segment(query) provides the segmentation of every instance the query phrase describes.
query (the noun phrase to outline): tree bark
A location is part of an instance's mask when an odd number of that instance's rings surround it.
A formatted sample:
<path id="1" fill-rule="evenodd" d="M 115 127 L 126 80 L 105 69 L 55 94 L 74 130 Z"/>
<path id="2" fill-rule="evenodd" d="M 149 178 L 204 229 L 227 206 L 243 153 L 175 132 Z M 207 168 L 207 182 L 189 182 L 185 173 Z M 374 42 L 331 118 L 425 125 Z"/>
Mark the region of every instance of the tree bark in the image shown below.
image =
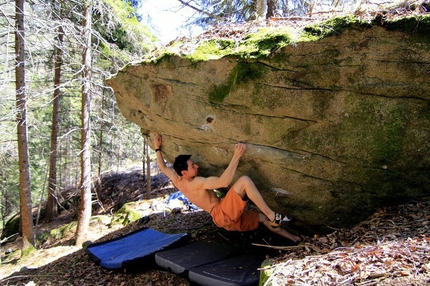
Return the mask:
<path id="1" fill-rule="evenodd" d="M 86 234 L 88 231 L 91 214 L 91 172 L 90 141 L 90 114 L 91 71 L 91 9 L 91 5 L 87 1 L 84 6 L 84 19 L 83 23 L 84 39 L 85 43 L 83 49 L 82 96 L 82 121 L 81 140 L 82 144 L 81 157 L 81 198 L 78 216 L 78 224 L 76 236 L 76 245 L 79 246 L 86 240 Z"/>
<path id="2" fill-rule="evenodd" d="M 259 20 L 266 19 L 267 3 L 268 0 L 254 0 L 255 2 L 255 7 L 258 19 Z"/>
<path id="3" fill-rule="evenodd" d="M 25 43 L 24 10 L 24 0 L 15 0 L 16 9 L 15 13 L 16 17 L 15 44 L 16 62 L 15 68 L 16 82 L 16 96 L 17 118 L 18 153 L 19 159 L 20 194 L 20 208 L 22 240 L 22 249 L 24 250 L 34 245 L 35 239 L 34 234 L 32 210 L 29 160 L 28 143 L 26 109 L 26 95 L 25 72 Z"/>
<path id="4" fill-rule="evenodd" d="M 145 148 L 144 156 L 145 156 L 144 160 L 146 163 L 146 168 L 144 168 L 144 172 L 146 169 L 146 197 L 149 201 L 150 197 L 151 187 L 151 177 L 150 172 L 151 174 L 150 165 L 150 151 L 148 143 L 146 138 L 144 138 L 144 150 Z"/>
<path id="5" fill-rule="evenodd" d="M 266 19 L 270 19 L 269 18 L 274 16 L 275 14 L 275 8 L 276 0 L 267 0 L 267 8 Z"/>
<path id="6" fill-rule="evenodd" d="M 103 149 L 104 146 L 103 141 L 104 118 L 105 108 L 105 88 L 102 88 L 102 101 L 100 113 L 101 113 L 100 117 L 101 119 L 99 137 L 99 147 L 98 166 L 98 173 L 97 171 L 98 178 L 100 178 L 102 169 L 102 165 Z"/>
<path id="7" fill-rule="evenodd" d="M 58 143 L 59 119 L 60 95 L 61 97 L 60 88 L 61 78 L 62 60 L 63 52 L 62 48 L 63 44 L 64 32 L 62 25 L 58 26 L 57 45 L 55 48 L 54 79 L 53 110 L 52 115 L 51 140 L 50 157 L 48 184 L 48 199 L 46 205 L 46 210 L 45 219 L 48 221 L 52 220 L 58 213 L 58 203 L 57 196 L 58 198 L 57 181 L 57 161 Z M 58 14 L 58 17 L 61 21 L 61 9 L 59 1 L 53 1 L 54 9 L 55 13 Z"/>

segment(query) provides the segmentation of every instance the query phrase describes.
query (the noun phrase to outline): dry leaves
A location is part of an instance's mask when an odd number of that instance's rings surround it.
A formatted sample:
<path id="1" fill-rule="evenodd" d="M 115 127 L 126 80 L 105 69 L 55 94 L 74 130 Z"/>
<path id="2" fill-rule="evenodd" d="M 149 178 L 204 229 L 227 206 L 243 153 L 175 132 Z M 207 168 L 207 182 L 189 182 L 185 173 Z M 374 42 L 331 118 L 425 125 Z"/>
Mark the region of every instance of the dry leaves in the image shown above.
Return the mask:
<path id="1" fill-rule="evenodd" d="M 418 281 L 418 283 L 430 283 L 430 201 L 405 204 L 397 208 L 389 208 L 379 211 L 368 220 L 351 229 L 345 229 L 337 230 L 326 236 L 320 237 L 316 236 L 297 247 L 278 260 L 272 267 L 274 271 L 265 284 L 268 285 L 375 285 L 387 280 L 386 282 L 398 280 L 402 281 L 400 285 L 406 281 Z"/>

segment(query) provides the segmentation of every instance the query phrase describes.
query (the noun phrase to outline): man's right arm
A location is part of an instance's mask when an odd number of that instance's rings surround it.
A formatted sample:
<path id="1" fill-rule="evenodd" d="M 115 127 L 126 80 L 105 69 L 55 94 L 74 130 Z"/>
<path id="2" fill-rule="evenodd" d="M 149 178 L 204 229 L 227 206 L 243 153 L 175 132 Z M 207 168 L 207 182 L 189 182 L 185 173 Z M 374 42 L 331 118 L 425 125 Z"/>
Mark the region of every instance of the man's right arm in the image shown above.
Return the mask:
<path id="1" fill-rule="evenodd" d="M 155 135 L 154 142 L 154 146 L 156 151 L 157 161 L 159 167 L 162 172 L 170 179 L 171 179 L 175 185 L 175 183 L 177 179 L 177 175 L 175 171 L 171 168 L 168 167 L 165 163 L 161 150 L 162 143 L 162 139 L 161 135 Z"/>

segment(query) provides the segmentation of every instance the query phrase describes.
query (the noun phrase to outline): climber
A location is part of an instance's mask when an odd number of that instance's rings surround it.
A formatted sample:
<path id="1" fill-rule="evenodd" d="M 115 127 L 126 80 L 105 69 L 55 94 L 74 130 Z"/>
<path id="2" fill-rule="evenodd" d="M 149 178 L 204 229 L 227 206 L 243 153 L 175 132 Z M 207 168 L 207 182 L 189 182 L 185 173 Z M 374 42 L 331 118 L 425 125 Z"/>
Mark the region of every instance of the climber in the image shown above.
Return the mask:
<path id="1" fill-rule="evenodd" d="M 232 181 L 234 176 L 240 159 L 246 149 L 245 143 L 237 143 L 235 146 L 234 154 L 228 166 L 220 177 L 203 177 L 197 176 L 199 166 L 191 160 L 191 155 L 180 155 L 176 157 L 173 167 L 173 169 L 166 166 L 161 152 L 162 140 L 162 135 L 155 135 L 154 140 L 154 145 L 157 156 L 157 160 L 159 167 L 164 174 L 171 179 L 174 185 L 194 204 L 210 214 L 215 224 L 219 227 L 232 231 L 247 231 L 257 229 L 259 222 L 263 223 L 268 229 L 296 243 L 301 242 L 301 237 L 290 233 L 280 226 L 292 223 L 292 219 L 271 210 L 264 200 L 251 179 L 247 176 L 241 176 L 231 187 L 224 198 L 220 199 L 213 190 L 220 188 L 228 187 Z M 262 213 L 244 209 L 249 198 L 259 209 Z"/>

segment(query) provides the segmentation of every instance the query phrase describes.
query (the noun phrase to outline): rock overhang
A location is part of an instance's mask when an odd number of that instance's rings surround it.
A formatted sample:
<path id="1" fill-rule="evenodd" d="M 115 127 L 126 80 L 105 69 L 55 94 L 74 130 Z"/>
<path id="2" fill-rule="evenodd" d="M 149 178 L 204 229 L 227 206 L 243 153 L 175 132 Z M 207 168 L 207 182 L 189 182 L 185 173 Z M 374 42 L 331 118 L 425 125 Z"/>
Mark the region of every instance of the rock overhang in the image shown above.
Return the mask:
<path id="1" fill-rule="evenodd" d="M 364 219 L 377 208 L 389 203 L 430 195 L 429 154 L 430 117 L 429 113 L 430 87 L 426 75 L 430 74 L 429 41 L 408 32 L 390 31 L 384 28 L 350 20 L 340 21 L 341 29 L 334 37 L 308 29 L 316 37 L 324 36 L 317 41 L 291 41 L 291 36 L 270 35 L 271 42 L 259 56 L 252 49 L 242 54 L 234 53 L 205 58 L 168 53 L 153 60 L 127 66 L 108 82 L 113 88 L 123 115 L 140 126 L 143 134 L 158 133 L 164 136 L 163 151 L 167 160 L 172 161 L 177 154 L 192 154 L 203 175 L 220 175 L 232 156 L 234 142 L 245 141 L 249 148 L 241 160 L 237 174 L 247 174 L 254 180 L 270 206 L 276 210 L 295 215 L 302 229 L 327 231 L 327 226 L 345 227 Z M 231 44 L 223 42 L 224 51 Z"/>

